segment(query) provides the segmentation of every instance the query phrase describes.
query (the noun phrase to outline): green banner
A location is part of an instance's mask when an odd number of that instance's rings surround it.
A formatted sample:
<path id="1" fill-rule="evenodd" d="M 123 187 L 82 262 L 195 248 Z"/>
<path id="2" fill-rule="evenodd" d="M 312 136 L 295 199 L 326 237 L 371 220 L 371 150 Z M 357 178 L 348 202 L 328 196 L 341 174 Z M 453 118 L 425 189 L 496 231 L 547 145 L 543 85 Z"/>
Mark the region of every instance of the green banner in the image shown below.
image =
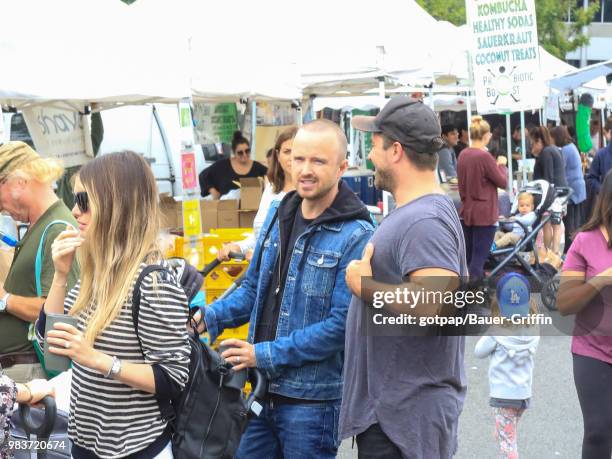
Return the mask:
<path id="1" fill-rule="evenodd" d="M 235 103 L 222 103 L 218 104 L 198 103 L 193 104 L 194 130 L 194 134 L 195 142 L 199 144 L 226 143 L 231 143 L 234 131 L 238 130 L 238 113 Z"/>

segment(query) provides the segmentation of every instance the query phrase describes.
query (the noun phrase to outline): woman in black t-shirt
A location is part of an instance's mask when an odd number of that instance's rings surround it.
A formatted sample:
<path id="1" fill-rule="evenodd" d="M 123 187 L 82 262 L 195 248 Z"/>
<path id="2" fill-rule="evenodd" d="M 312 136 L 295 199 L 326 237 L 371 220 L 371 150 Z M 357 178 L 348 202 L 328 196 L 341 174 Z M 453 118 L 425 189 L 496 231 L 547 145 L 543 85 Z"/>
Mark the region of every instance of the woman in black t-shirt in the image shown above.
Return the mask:
<path id="1" fill-rule="evenodd" d="M 242 136 L 241 131 L 235 131 L 232 143 L 232 148 L 233 154 L 231 158 L 219 160 L 199 174 L 199 180 L 202 196 L 206 196 L 210 194 L 214 199 L 218 199 L 223 195 L 234 189 L 239 189 L 239 178 L 254 177 L 262 177 L 266 175 L 267 171 L 266 167 L 250 158 L 250 145 L 248 140 Z"/>

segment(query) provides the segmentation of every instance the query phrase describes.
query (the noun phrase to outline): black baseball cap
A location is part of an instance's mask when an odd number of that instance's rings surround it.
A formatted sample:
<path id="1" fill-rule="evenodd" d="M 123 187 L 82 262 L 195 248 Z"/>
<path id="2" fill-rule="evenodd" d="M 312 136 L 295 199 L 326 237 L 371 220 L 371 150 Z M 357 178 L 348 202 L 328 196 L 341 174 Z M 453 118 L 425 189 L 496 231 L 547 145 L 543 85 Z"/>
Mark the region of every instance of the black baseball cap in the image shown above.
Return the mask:
<path id="1" fill-rule="evenodd" d="M 407 147 L 412 148 L 415 152 L 432 154 L 437 152 L 445 145 L 441 135 L 441 128 L 437 117 L 433 110 L 419 100 L 405 96 L 397 96 L 390 99 L 377 116 L 356 116 L 352 118 L 352 126 L 356 129 L 367 132 L 381 133 Z"/>

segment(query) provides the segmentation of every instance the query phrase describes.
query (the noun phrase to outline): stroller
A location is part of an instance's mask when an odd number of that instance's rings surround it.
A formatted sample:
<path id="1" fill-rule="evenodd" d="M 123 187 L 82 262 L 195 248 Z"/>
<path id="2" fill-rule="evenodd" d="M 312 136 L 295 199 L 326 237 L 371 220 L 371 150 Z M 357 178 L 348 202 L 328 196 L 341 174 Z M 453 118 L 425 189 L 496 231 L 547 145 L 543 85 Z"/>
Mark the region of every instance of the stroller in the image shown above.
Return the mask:
<path id="1" fill-rule="evenodd" d="M 512 226 L 516 223 L 520 224 L 524 231 L 524 236 L 513 246 L 496 249 L 491 252 L 485 268 L 489 273 L 484 280 L 484 287 L 488 290 L 496 285 L 497 281 L 507 272 L 519 272 L 529 277 L 532 292 L 539 292 L 543 303 L 550 310 L 555 310 L 556 295 L 559 284 L 559 278 L 555 267 L 540 260 L 535 242 L 538 234 L 545 224 L 550 221 L 555 224 L 560 224 L 563 214 L 564 207 L 572 192 L 571 188 L 565 187 L 555 187 L 544 180 L 538 180 L 527 183 L 519 192 L 530 192 L 534 197 L 534 211 L 536 215 L 536 220 L 529 228 L 517 221 L 500 222 L 500 229 L 505 232 L 512 231 Z M 515 215 L 518 210 L 518 200 L 516 199 L 512 206 L 511 215 Z M 533 252 L 535 261 L 531 265 L 529 252 Z"/>
<path id="2" fill-rule="evenodd" d="M 62 411 L 56 407 L 55 399 L 48 396 L 41 401 L 42 408 L 31 408 L 27 405 L 20 405 L 18 415 L 14 415 L 11 421 L 11 440 L 20 446 L 14 452 L 15 459 L 65 459 L 70 458 L 70 441 L 67 434 L 68 424 L 68 413 Z"/>

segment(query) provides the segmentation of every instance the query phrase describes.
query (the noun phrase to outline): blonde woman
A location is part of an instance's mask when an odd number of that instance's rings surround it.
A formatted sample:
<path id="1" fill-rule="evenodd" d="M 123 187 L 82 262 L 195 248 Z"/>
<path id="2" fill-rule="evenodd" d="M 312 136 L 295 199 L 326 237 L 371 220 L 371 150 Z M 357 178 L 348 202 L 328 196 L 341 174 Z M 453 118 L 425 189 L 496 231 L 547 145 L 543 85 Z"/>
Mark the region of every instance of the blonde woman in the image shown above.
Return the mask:
<path id="1" fill-rule="evenodd" d="M 475 281 L 483 277 L 483 269 L 494 239 L 499 213 L 497 188 L 505 188 L 507 184 L 506 158 L 500 155 L 496 161 L 492 154 L 488 152 L 487 146 L 492 136 L 489 124 L 480 116 L 473 116 L 470 127 L 471 143 L 469 147 L 463 150 L 459 158 L 457 167 L 459 187 L 461 202 L 460 215 L 463 227 L 466 246 L 466 254 L 470 278 Z"/>
<path id="2" fill-rule="evenodd" d="M 15 141 L 0 145 L 0 210 L 9 214 L 15 220 L 30 224 L 27 232 L 15 249 L 15 255 L 5 282 L 0 288 L 0 363 L 5 374 L 18 382 L 25 382 L 35 378 L 43 378 L 45 375 L 28 335 L 29 325 L 35 321 L 49 292 L 54 273 L 51 249 L 52 243 L 65 227 L 67 223 L 76 224 L 69 210 L 53 191 L 52 183 L 63 175 L 63 167 L 55 159 L 42 158 L 26 143 Z M 67 281 L 71 288 L 79 277 L 76 264 L 70 271 Z"/>
<path id="3" fill-rule="evenodd" d="M 45 313 L 67 313 L 78 318 L 78 327 L 58 323 L 48 335 L 46 344 L 52 353 L 70 357 L 73 362 L 73 371 L 68 432 L 73 444 L 72 454 L 74 458 L 107 457 L 172 458 L 169 427 L 159 412 L 158 400 L 172 398 L 181 391 L 187 381 L 190 350 L 185 326 L 187 319 L 187 298 L 174 277 L 168 273 L 154 272 L 145 277 L 141 287 L 141 300 L 139 318 L 139 340 L 135 332 L 131 312 L 131 294 L 138 275 L 146 265 L 160 263 L 161 255 L 156 243 L 159 227 L 157 192 L 154 177 L 147 163 L 135 153 L 124 152 L 100 156 L 82 167 L 75 184 L 75 205 L 72 212 L 78 222 L 78 230 L 66 229 L 52 246 L 55 271 L 52 287 L 44 308 Z M 74 261 L 75 251 L 81 267 L 81 281 L 66 296 L 66 277 Z M 44 317 L 40 317 L 37 329 L 39 336 L 44 329 Z"/>

